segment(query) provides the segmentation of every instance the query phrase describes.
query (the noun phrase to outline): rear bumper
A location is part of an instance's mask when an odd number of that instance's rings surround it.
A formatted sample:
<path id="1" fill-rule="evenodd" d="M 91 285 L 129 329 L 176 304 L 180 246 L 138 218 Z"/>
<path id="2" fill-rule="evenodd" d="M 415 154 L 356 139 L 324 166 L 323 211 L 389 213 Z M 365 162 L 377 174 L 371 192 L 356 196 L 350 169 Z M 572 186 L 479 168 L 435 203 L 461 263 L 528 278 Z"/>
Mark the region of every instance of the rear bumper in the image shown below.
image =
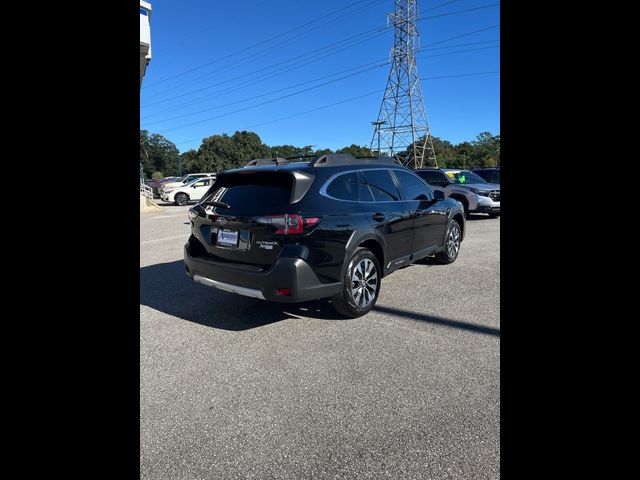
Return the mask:
<path id="1" fill-rule="evenodd" d="M 309 265 L 301 258 L 280 258 L 272 268 L 267 271 L 261 272 L 247 271 L 213 262 L 200 257 L 191 257 L 189 250 L 189 242 L 184 246 L 184 258 L 187 275 L 194 281 L 223 290 L 247 296 L 276 302 L 293 303 L 328 297 L 338 294 L 342 288 L 341 283 L 323 284 L 317 277 Z M 291 290 L 291 296 L 277 295 L 278 288 L 287 288 Z"/>

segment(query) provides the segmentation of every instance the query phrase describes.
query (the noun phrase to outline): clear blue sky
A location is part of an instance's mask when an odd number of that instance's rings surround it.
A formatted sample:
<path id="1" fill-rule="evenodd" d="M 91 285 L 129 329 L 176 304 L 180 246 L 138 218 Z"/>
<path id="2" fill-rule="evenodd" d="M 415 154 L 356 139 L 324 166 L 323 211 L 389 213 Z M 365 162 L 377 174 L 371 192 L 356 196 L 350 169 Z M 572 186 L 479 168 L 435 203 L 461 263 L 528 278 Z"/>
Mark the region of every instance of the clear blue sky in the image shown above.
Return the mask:
<path id="1" fill-rule="evenodd" d="M 256 0 L 234 1 L 188 0 L 154 0 L 151 20 L 152 58 L 143 81 L 141 95 L 141 128 L 163 135 L 176 144 L 181 152 L 198 147 L 203 137 L 245 129 L 258 133 L 265 144 L 272 145 L 288 144 L 335 149 L 352 144 L 369 145 L 373 131 L 370 121 L 376 121 L 390 65 L 386 63 L 393 40 L 392 28 L 385 29 L 387 13 L 393 12 L 394 0 Z M 499 73 L 476 74 L 500 71 L 499 47 L 500 27 L 488 28 L 500 24 L 500 6 L 495 0 L 420 0 L 420 46 L 424 51 L 418 54 L 418 66 L 427 114 L 433 135 L 455 143 L 473 139 L 482 131 L 500 134 Z M 468 12 L 428 18 L 464 10 Z"/>

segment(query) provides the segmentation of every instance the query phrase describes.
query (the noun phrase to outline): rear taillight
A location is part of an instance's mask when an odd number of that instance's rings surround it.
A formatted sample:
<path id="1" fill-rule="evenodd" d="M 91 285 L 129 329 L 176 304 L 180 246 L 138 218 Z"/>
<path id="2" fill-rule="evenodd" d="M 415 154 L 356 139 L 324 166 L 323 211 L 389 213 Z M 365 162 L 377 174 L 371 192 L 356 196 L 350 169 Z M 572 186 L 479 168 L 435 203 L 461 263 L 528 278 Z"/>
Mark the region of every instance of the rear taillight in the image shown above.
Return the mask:
<path id="1" fill-rule="evenodd" d="M 285 214 L 283 215 L 279 215 L 256 217 L 254 219 L 255 223 L 272 225 L 278 229 L 273 233 L 277 234 L 292 235 L 304 233 L 305 229 L 315 226 L 320 221 L 321 217 L 303 217 L 298 214 Z"/>

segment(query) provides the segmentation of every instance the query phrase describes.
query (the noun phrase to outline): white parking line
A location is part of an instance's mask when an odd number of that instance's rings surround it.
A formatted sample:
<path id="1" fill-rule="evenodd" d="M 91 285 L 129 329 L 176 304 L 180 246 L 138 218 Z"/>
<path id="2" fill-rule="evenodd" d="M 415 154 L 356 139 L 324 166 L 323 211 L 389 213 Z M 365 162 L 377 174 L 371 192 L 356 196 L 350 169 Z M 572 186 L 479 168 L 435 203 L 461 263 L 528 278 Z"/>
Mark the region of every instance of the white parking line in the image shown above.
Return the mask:
<path id="1" fill-rule="evenodd" d="M 146 241 L 144 242 L 140 242 L 140 245 L 151 243 L 159 242 L 169 240 L 181 238 L 185 238 L 190 236 L 190 234 L 186 234 L 188 235 L 182 235 L 178 236 L 168 237 L 160 239 Z"/>

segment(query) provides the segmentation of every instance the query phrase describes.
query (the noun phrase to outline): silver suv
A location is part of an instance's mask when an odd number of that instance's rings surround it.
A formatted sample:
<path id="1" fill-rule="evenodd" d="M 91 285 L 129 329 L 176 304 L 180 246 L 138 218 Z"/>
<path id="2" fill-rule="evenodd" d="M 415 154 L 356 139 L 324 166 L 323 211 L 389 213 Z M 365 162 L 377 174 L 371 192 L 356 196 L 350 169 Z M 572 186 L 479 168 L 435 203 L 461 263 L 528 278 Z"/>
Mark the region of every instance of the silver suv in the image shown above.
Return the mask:
<path id="1" fill-rule="evenodd" d="M 470 213 L 486 213 L 493 217 L 500 217 L 500 184 L 489 183 L 478 175 L 468 170 L 425 168 L 414 171 L 416 174 L 423 178 L 426 182 L 435 187 L 440 187 L 446 195 L 461 202 L 464 208 L 467 219 Z"/>

